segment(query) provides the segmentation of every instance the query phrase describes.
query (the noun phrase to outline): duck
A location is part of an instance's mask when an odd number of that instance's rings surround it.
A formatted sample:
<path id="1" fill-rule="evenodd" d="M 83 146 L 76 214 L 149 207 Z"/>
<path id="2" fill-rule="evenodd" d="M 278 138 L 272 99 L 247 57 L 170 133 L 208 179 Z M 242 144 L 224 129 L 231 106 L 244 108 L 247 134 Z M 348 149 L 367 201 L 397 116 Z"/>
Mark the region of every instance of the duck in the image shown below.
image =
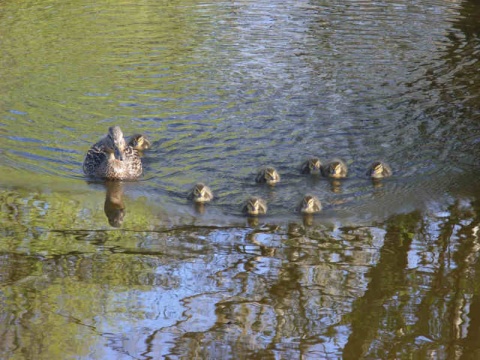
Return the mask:
<path id="1" fill-rule="evenodd" d="M 211 201 L 214 198 L 213 193 L 209 187 L 203 183 L 197 183 L 193 187 L 188 194 L 187 199 L 192 200 L 196 203 L 203 203 Z"/>
<path id="2" fill-rule="evenodd" d="M 150 141 L 142 134 L 134 134 L 129 138 L 128 145 L 129 146 L 136 150 L 140 152 L 149 149 L 151 145 Z"/>
<path id="3" fill-rule="evenodd" d="M 320 200 L 316 197 L 317 196 L 306 194 L 300 203 L 299 208 L 301 213 L 306 214 L 311 214 L 316 213 L 321 211 L 322 207 Z"/>
<path id="4" fill-rule="evenodd" d="M 271 166 L 267 166 L 260 169 L 255 179 L 256 183 L 266 183 L 269 185 L 273 185 L 279 182 L 280 180 L 280 176 L 276 169 Z"/>
<path id="5" fill-rule="evenodd" d="M 340 159 L 332 159 L 327 165 L 323 166 L 322 165 L 321 171 L 323 176 L 336 179 L 344 178 L 346 177 L 348 172 L 348 168 L 345 162 Z"/>
<path id="6" fill-rule="evenodd" d="M 93 145 L 88 151 L 83 163 L 83 170 L 86 175 L 90 177 L 100 178 L 110 180 L 134 180 L 140 177 L 143 171 L 141 159 L 137 150 L 126 143 L 122 130 L 119 126 L 113 126 L 109 128 L 108 133 L 105 137 Z"/>
<path id="7" fill-rule="evenodd" d="M 266 201 L 259 197 L 250 197 L 243 208 L 242 211 L 245 215 L 254 216 L 262 215 L 266 213 L 268 209 Z"/>
<path id="8" fill-rule="evenodd" d="M 320 173 L 321 165 L 322 165 L 320 159 L 316 157 L 312 157 L 302 163 L 301 168 L 301 173 L 304 174 L 316 174 Z"/>
<path id="9" fill-rule="evenodd" d="M 393 173 L 390 166 L 386 163 L 382 161 L 374 161 L 370 166 L 367 171 L 366 175 L 372 178 L 373 179 L 380 179 L 391 176 Z"/>

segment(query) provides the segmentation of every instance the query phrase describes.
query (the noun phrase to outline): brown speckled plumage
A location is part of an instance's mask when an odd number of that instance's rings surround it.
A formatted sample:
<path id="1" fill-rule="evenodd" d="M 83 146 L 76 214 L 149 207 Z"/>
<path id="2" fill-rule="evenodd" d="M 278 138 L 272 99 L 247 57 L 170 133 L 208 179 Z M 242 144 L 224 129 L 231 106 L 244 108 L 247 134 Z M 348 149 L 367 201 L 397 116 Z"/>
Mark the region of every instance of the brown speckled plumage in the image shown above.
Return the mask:
<path id="1" fill-rule="evenodd" d="M 119 126 L 109 127 L 109 134 L 91 147 L 87 153 L 83 165 L 84 172 L 87 176 L 112 180 L 134 180 L 141 176 L 143 170 L 141 160 L 138 151 L 126 144 L 122 131 Z"/>

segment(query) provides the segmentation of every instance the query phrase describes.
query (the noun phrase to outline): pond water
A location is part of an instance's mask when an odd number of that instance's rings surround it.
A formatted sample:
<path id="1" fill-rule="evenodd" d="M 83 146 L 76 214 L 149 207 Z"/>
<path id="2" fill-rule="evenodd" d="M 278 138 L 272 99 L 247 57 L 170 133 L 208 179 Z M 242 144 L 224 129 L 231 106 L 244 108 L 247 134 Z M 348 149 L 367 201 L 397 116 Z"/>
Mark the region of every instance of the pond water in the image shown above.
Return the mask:
<path id="1" fill-rule="evenodd" d="M 480 357 L 478 334 L 480 327 L 480 238 L 480 77 L 480 6 L 475 0 L 345 1 L 187 1 L 22 1 L 0 0 L 0 358 L 11 359 L 360 359 L 472 359 Z M 106 134 L 109 126 L 120 125 L 126 135 L 143 133 L 153 144 L 144 154 L 144 175 L 138 182 L 94 183 L 82 174 L 82 162 L 88 148 Z M 310 156 L 345 159 L 349 167 L 349 177 L 336 185 L 321 177 L 300 174 L 299 165 Z M 190 187 L 199 180 L 210 185 L 217 197 L 200 212 L 185 197 Z M 259 195 L 268 200 L 269 214 L 258 219 L 245 219 L 241 214 L 242 204 L 249 195 Z M 325 210 L 311 218 L 302 218 L 294 209 L 305 192 L 319 196 Z M 389 162 L 395 174 L 375 185 L 364 175 L 368 165 L 379 158 Z M 274 187 L 255 185 L 255 171 L 270 163 L 282 174 L 282 181 Z"/>

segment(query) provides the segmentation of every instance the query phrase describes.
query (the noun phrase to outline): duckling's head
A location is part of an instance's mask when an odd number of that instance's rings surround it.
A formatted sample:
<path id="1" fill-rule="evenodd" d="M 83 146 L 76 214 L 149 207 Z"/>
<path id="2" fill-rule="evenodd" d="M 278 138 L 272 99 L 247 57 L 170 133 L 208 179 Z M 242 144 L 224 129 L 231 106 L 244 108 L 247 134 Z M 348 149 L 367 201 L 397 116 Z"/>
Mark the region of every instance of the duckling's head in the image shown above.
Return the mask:
<path id="1" fill-rule="evenodd" d="M 331 173 L 334 174 L 340 174 L 340 173 L 342 170 L 342 164 L 340 162 L 336 161 L 333 161 L 331 165 Z"/>
<path id="2" fill-rule="evenodd" d="M 319 173 L 321 167 L 321 163 L 319 158 L 310 158 L 308 161 L 308 167 L 310 171 L 310 173 L 314 174 Z"/>
<path id="3" fill-rule="evenodd" d="M 248 199 L 247 203 L 244 208 L 244 212 L 249 215 L 253 215 L 253 216 L 261 214 L 266 214 L 267 210 L 267 206 L 264 200 L 260 198 L 256 197 L 252 197 Z"/>
<path id="4" fill-rule="evenodd" d="M 261 168 L 256 177 L 255 180 L 258 183 L 266 183 L 270 185 L 274 185 L 276 183 L 280 181 L 280 176 L 276 169 L 274 167 L 270 166 L 266 166 Z"/>
<path id="5" fill-rule="evenodd" d="M 371 172 L 370 172 L 372 177 L 380 176 L 383 174 L 384 168 L 383 164 L 384 163 L 376 161 L 378 162 L 374 162 L 371 167 Z"/>
<path id="6" fill-rule="evenodd" d="M 280 180 L 280 176 L 275 168 L 271 167 L 266 167 L 265 170 L 265 179 L 267 183 L 272 184 L 277 182 Z"/>
<path id="7" fill-rule="evenodd" d="M 195 202 L 199 203 L 208 202 L 212 200 L 213 198 L 213 194 L 209 187 L 203 183 L 199 183 L 194 186 L 194 187 L 191 192 L 191 197 L 194 201 Z"/>
<path id="8" fill-rule="evenodd" d="M 346 176 L 347 174 L 347 167 L 345 163 L 341 160 L 337 159 L 332 161 L 331 161 L 328 167 L 326 176 L 333 178 L 342 178 Z"/>
<path id="9" fill-rule="evenodd" d="M 301 205 L 301 212 L 304 213 L 310 214 L 318 212 L 321 210 L 321 204 L 319 200 L 315 196 L 311 195 L 306 195 L 303 199 Z"/>
<path id="10" fill-rule="evenodd" d="M 141 151 L 149 149 L 151 145 L 150 142 L 144 135 L 140 134 L 136 134 L 131 137 L 131 138 L 128 145 L 132 147 L 133 149 Z"/>
<path id="11" fill-rule="evenodd" d="M 119 126 L 114 126 L 109 128 L 108 134 L 106 138 L 106 148 L 114 155 L 115 159 L 123 160 L 123 154 L 126 147 L 126 143 L 124 138 L 123 133 Z"/>
<path id="12" fill-rule="evenodd" d="M 367 173 L 368 177 L 369 176 L 373 179 L 380 179 L 391 176 L 392 175 L 392 171 L 389 165 L 381 161 L 377 161 L 373 163 L 372 164 Z"/>

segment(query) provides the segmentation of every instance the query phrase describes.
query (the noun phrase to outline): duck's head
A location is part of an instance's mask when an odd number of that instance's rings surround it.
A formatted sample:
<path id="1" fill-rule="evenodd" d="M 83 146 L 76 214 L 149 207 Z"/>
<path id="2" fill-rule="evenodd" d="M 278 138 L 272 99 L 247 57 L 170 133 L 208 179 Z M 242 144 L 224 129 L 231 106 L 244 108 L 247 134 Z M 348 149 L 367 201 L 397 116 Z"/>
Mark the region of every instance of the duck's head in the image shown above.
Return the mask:
<path id="1" fill-rule="evenodd" d="M 119 126 L 114 126 L 109 128 L 108 134 L 106 138 L 106 148 L 114 155 L 115 159 L 123 161 L 123 156 L 126 146 L 127 146 L 124 138 L 123 133 Z"/>

